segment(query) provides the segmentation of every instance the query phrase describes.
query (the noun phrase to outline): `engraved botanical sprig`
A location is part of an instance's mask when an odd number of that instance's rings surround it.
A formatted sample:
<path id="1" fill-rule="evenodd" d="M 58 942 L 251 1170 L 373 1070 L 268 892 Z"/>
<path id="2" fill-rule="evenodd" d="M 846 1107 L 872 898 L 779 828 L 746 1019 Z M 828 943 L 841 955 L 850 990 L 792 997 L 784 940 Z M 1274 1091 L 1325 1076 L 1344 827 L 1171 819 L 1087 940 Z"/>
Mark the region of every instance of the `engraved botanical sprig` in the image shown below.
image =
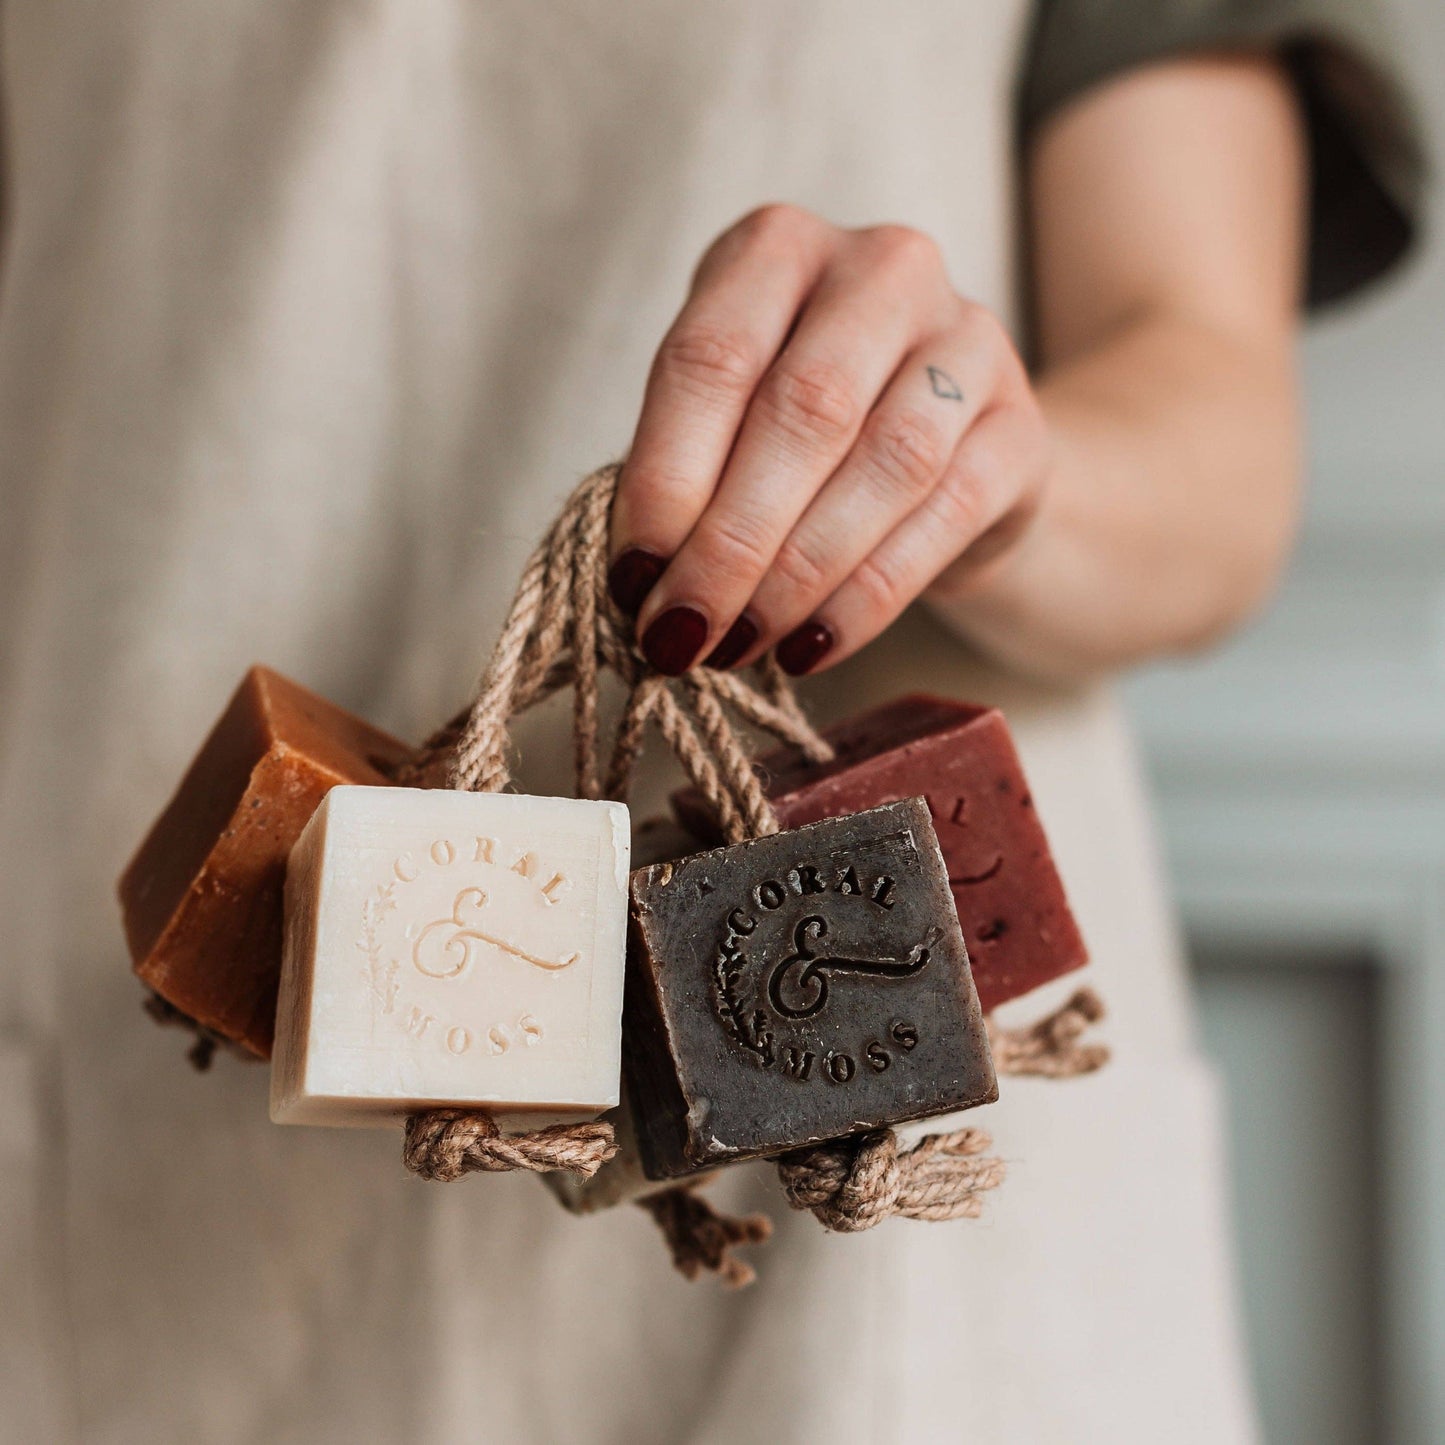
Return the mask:
<path id="1" fill-rule="evenodd" d="M 378 932 L 381 919 L 397 907 L 394 895 L 395 882 L 377 885 L 373 894 L 364 901 L 362 911 L 362 934 L 356 945 L 368 958 L 368 968 L 361 972 L 383 1013 L 389 1014 L 393 1011 L 399 987 L 396 980 L 398 965 L 395 960 L 383 960 Z"/>
<path id="2" fill-rule="evenodd" d="M 726 1031 L 738 1044 L 757 1058 L 763 1067 L 771 1067 L 774 1061 L 772 1033 L 765 1026 L 767 1016 L 762 1009 L 755 1010 L 749 1020 L 738 992 L 744 959 L 739 953 L 731 955 L 719 952 L 714 964 L 715 1010 Z"/>

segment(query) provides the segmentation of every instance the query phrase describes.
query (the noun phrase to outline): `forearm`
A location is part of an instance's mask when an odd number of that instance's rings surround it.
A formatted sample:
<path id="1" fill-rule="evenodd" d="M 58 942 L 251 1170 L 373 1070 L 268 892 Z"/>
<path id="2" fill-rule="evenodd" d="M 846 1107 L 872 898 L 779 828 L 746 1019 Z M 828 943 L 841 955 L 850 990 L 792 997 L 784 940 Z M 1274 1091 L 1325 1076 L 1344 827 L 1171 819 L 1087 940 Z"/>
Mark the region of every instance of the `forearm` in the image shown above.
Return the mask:
<path id="1" fill-rule="evenodd" d="M 982 569 L 963 564 L 940 579 L 929 600 L 951 625 L 997 659 L 1036 674 L 1065 678 L 1111 670 L 1156 654 L 1181 651 L 1209 642 L 1239 623 L 1267 594 L 1289 546 L 1295 515 L 1300 465 L 1293 350 L 1287 330 L 1265 340 L 1257 332 L 1241 337 L 1189 317 L 1144 315 L 1119 327 L 1108 339 L 1038 377 L 1038 393 L 1054 439 L 1053 463 L 1038 513 L 1017 545 Z"/>
<path id="2" fill-rule="evenodd" d="M 1036 341 L 1043 363 L 1034 382 L 1054 450 L 1034 522 L 996 562 L 971 569 L 967 554 L 935 590 L 953 623 L 977 644 L 1015 667 L 1058 677 L 1094 673 L 1213 641 L 1247 615 L 1266 595 L 1287 551 L 1298 497 L 1300 465 L 1294 351 L 1304 212 L 1304 140 L 1289 81 L 1269 56 L 1188 57 L 1146 69 L 1092 93 L 1057 117 L 1031 149 L 1029 170 Z"/>

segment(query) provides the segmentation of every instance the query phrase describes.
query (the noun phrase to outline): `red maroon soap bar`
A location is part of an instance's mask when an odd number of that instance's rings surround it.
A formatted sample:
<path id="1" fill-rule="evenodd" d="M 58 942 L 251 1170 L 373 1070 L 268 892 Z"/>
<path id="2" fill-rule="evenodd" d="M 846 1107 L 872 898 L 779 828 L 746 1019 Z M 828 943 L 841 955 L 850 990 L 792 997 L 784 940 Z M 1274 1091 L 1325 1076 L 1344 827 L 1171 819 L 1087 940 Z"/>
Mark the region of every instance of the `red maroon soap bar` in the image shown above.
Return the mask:
<path id="1" fill-rule="evenodd" d="M 786 748 L 763 758 L 758 766 L 782 825 L 791 828 L 921 794 L 926 798 L 947 868 L 980 1002 L 985 1012 L 1087 963 L 1087 952 L 1068 903 L 1006 723 L 998 710 L 916 693 L 843 722 L 823 734 L 838 753 L 830 764 L 811 764 L 798 749 Z M 718 837 L 717 826 L 702 795 L 691 788 L 673 795 L 674 808 L 683 825 L 701 836 Z"/>
<path id="2" fill-rule="evenodd" d="M 250 670 L 119 881 L 125 931 L 137 974 L 158 995 L 206 1027 L 264 1058 L 271 1053 L 281 953 L 283 888 L 289 851 L 325 794 L 338 783 L 383 785 L 412 752 L 404 744 L 266 668 Z"/>

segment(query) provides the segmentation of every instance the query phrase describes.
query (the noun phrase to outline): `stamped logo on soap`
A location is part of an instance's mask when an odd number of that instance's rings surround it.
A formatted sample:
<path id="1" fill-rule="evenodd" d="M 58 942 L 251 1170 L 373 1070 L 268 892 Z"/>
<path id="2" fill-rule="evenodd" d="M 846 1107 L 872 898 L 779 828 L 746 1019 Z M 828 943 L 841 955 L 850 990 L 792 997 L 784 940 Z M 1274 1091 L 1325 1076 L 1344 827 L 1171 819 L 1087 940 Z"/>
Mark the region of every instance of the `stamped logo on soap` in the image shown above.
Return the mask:
<path id="1" fill-rule="evenodd" d="M 805 1084 L 847 1085 L 864 1070 L 882 1074 L 918 1045 L 920 1028 L 908 1009 L 909 982 L 927 974 L 938 929 L 894 913 L 902 885 L 897 870 L 867 869 L 837 856 L 822 861 L 802 862 L 754 880 L 725 916 L 712 962 L 711 1001 L 714 1014 L 736 1052 L 757 1066 Z"/>
<path id="2" fill-rule="evenodd" d="M 579 915 L 562 905 L 579 886 L 591 891 L 596 881 L 582 860 L 550 858 L 545 844 L 533 847 L 492 836 L 438 836 L 420 848 L 401 849 L 388 859 L 385 876 L 370 885 L 361 904 L 356 946 L 366 961 L 358 976 L 368 995 L 374 1043 L 390 1042 L 461 1058 L 480 1054 L 500 1056 L 541 1046 L 555 1023 L 575 1024 L 576 1002 L 541 981 L 571 973 L 579 978 L 584 996 L 591 936 L 577 937 Z M 560 1008 L 572 1017 L 553 1019 Z"/>

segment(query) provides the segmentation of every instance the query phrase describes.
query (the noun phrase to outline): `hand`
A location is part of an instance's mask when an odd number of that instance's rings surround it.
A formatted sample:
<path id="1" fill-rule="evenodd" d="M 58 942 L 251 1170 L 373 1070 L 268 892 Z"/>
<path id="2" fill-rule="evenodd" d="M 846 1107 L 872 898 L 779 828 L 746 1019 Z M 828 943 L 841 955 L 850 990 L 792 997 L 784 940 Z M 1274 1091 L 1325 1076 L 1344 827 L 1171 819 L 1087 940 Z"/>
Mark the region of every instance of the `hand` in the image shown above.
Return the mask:
<path id="1" fill-rule="evenodd" d="M 1025 369 L 998 319 L 951 290 L 937 246 L 920 233 L 891 225 L 848 232 L 792 207 L 770 206 L 746 216 L 711 245 L 698 267 L 689 297 L 658 350 L 629 457 L 622 468 L 613 516 L 610 588 L 620 608 L 637 615 L 642 651 L 659 671 L 677 676 L 700 659 L 717 668 L 748 663 L 773 646 L 783 669 L 796 676 L 843 659 L 876 636 L 948 569 L 950 588 L 1014 542 L 1035 510 L 1048 468 L 1048 436 Z"/>

